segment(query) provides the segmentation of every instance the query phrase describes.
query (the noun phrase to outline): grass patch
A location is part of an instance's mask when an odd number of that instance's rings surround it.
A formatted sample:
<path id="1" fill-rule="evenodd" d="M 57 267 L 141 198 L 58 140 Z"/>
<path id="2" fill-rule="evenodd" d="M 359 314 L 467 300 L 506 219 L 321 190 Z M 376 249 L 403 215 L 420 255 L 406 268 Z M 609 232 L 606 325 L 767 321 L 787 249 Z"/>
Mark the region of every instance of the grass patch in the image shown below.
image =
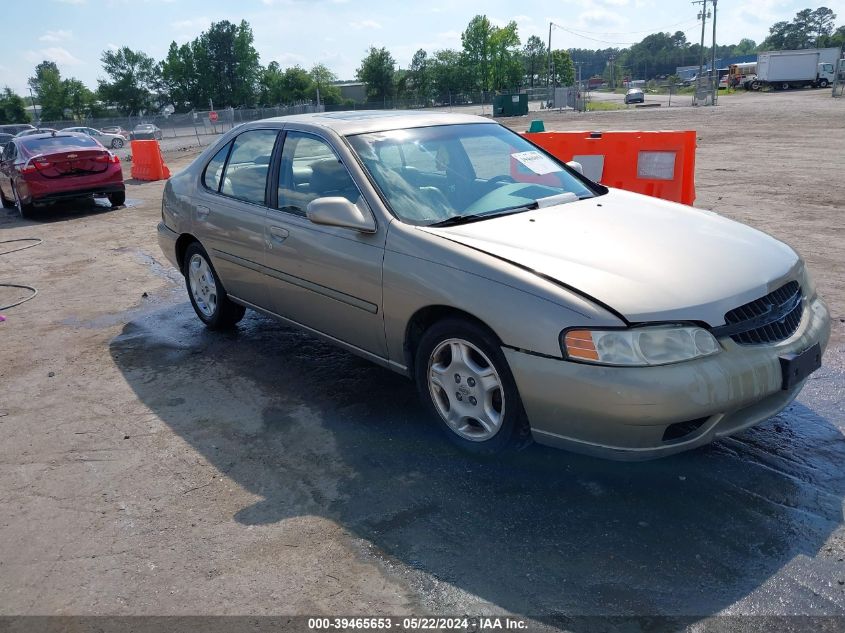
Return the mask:
<path id="1" fill-rule="evenodd" d="M 591 101 L 587 103 L 587 111 L 608 111 L 626 109 L 625 105 L 616 102 L 606 101 Z"/>

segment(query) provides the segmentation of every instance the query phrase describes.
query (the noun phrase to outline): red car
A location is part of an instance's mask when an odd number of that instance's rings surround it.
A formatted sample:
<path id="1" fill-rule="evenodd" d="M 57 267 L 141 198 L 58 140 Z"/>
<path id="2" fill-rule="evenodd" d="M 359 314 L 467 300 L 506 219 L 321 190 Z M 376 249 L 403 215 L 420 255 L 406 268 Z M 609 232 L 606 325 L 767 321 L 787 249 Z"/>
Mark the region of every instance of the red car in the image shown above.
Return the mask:
<path id="1" fill-rule="evenodd" d="M 92 138 L 84 134 L 55 132 L 14 138 L 7 143 L 0 158 L 0 202 L 6 207 L 16 206 L 24 218 L 32 214 L 34 203 L 52 202 L 65 199 L 98 196 L 106 196 L 114 207 L 125 203 L 125 187 L 119 158 Z"/>

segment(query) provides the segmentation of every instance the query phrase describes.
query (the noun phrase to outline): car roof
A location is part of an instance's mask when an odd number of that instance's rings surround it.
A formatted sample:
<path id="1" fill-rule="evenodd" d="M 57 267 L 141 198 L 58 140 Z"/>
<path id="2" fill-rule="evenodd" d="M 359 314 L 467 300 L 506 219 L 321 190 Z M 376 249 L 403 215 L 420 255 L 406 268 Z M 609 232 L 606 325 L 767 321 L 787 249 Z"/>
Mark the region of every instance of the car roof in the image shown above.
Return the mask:
<path id="1" fill-rule="evenodd" d="M 293 123 L 305 123 L 330 129 L 341 135 L 350 135 L 417 127 L 474 123 L 495 124 L 492 120 L 478 116 L 453 113 L 409 110 L 399 111 L 393 110 L 377 111 L 360 110 L 317 113 L 294 115 L 265 119 L 264 122 Z"/>

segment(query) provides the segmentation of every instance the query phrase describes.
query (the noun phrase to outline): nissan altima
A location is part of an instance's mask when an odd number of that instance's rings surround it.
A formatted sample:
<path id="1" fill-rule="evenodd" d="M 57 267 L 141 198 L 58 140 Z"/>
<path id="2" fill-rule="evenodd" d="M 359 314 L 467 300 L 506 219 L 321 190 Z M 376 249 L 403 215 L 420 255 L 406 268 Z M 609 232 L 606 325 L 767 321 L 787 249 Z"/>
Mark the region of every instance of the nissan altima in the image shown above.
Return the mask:
<path id="1" fill-rule="evenodd" d="M 439 113 L 358 111 L 294 116 L 254 122 L 233 129 L 166 184 L 158 233 L 162 251 L 185 276 L 188 295 L 199 319 L 212 329 L 233 327 L 249 308 L 291 324 L 413 379 L 433 420 L 460 448 L 492 454 L 536 442 L 619 459 L 646 459 L 679 452 L 743 430 L 778 413 L 792 401 L 820 362 L 830 331 L 829 315 L 799 255 L 789 246 L 761 232 L 711 212 L 602 186 L 503 126 L 481 117 Z"/>

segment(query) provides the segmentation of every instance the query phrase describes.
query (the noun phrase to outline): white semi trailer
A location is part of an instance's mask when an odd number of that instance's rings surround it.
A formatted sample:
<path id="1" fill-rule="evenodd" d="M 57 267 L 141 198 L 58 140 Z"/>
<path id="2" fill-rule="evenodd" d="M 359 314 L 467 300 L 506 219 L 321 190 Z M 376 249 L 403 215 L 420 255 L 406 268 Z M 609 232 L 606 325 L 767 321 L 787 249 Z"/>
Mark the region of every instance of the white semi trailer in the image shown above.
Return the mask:
<path id="1" fill-rule="evenodd" d="M 809 86 L 824 88 L 833 83 L 838 62 L 841 56 L 841 48 L 830 48 L 759 52 L 757 62 L 756 77 L 747 84 L 750 89 L 758 90 L 768 86 L 774 89 L 784 89 Z"/>

